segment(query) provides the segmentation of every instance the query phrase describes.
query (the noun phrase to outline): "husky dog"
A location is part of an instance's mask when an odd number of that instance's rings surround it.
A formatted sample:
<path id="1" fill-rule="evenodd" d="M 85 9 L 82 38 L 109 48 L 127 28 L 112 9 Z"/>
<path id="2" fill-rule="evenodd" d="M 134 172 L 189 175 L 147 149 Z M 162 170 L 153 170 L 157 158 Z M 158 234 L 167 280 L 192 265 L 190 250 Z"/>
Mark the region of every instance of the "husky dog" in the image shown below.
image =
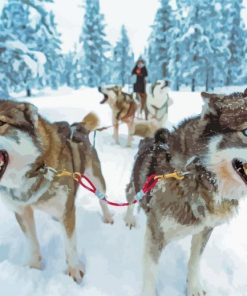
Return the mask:
<path id="1" fill-rule="evenodd" d="M 153 137 L 156 131 L 165 125 L 168 117 L 168 109 L 173 103 L 173 102 L 168 93 L 168 81 L 157 81 L 155 84 L 151 85 L 150 91 L 148 93 L 147 100 L 148 120 L 143 120 L 135 118 L 134 121 L 133 135 L 136 135 L 142 137 Z"/>
<path id="2" fill-rule="evenodd" d="M 71 172 L 78 171 L 82 173 L 90 174 L 99 190 L 105 191 L 105 185 L 96 151 L 91 146 L 88 139 L 88 133 L 98 125 L 98 118 L 92 113 L 86 116 L 82 123 L 75 124 L 72 130 L 66 122 L 53 124 L 49 123 L 39 115 L 36 107 L 28 103 L 18 103 L 11 101 L 0 101 L 0 195 L 3 202 L 13 211 L 20 226 L 27 239 L 30 250 L 29 267 L 41 269 L 41 255 L 36 233 L 33 209 L 40 209 L 47 212 L 61 223 L 65 239 L 65 248 L 68 267 L 67 272 L 75 281 L 80 282 L 84 274 L 83 268 L 78 257 L 76 243 L 75 218 L 75 199 L 78 187 L 78 183 L 71 178 L 65 177 L 58 178 L 52 169 L 59 171 L 65 169 Z M 105 204 L 101 204 L 103 210 L 105 222 L 112 223 L 112 218 L 108 209 Z"/>
<path id="3" fill-rule="evenodd" d="M 172 132 L 162 129 L 157 132 L 154 139 L 142 140 L 135 162 L 130 183 L 127 187 L 127 197 L 129 202 L 133 201 L 136 192 L 140 191 L 147 177 L 152 174 L 160 175 L 177 171 L 184 173 L 184 180 L 171 179 L 160 180 L 153 190 L 142 199 L 141 206 L 145 209 L 147 216 L 147 223 L 144 246 L 144 263 L 142 296 L 151 296 L 156 295 L 155 289 L 156 273 L 161 252 L 169 242 L 193 234 L 191 249 L 191 253 L 188 265 L 187 288 L 187 296 L 201 296 L 205 294 L 200 277 L 200 262 L 201 256 L 214 227 L 231 219 L 237 212 L 239 200 L 247 195 L 247 92 L 243 93 L 224 95 L 202 93 L 204 104 L 201 115 L 184 121 Z M 135 219 L 133 215 L 133 205 L 127 209 L 126 222 L 130 227 L 135 225 Z"/>
<path id="4" fill-rule="evenodd" d="M 138 102 L 134 99 L 132 95 L 123 92 L 122 87 L 116 86 L 108 88 L 99 88 L 99 91 L 104 95 L 104 99 L 101 102 L 101 104 L 108 102 L 111 108 L 113 113 L 112 117 L 112 121 L 114 128 L 114 138 L 117 144 L 119 143 L 119 135 L 118 130 L 119 126 L 119 122 L 125 122 L 128 126 L 128 146 L 131 146 L 131 142 L 134 135 L 142 137 L 152 137 L 159 128 L 163 127 L 167 119 L 168 113 L 168 108 L 172 103 L 172 101 L 168 94 L 168 81 L 158 81 L 151 86 L 150 92 L 148 96 L 148 110 L 150 110 L 148 113 L 148 120 L 144 120 L 135 118 L 135 114 L 138 108 L 140 108 Z"/>
<path id="5" fill-rule="evenodd" d="M 117 144 L 119 144 L 119 123 L 122 122 L 127 124 L 128 128 L 128 135 L 127 146 L 131 146 L 133 132 L 134 126 L 134 119 L 138 104 L 134 99 L 133 96 L 122 91 L 122 87 L 116 86 L 112 87 L 106 88 L 99 87 L 98 91 L 104 95 L 103 100 L 99 103 L 103 104 L 108 101 L 110 107 L 112 110 L 112 122 L 114 129 L 114 138 Z"/>
<path id="6" fill-rule="evenodd" d="M 160 80 L 151 85 L 151 86 L 148 92 L 147 101 L 147 106 L 149 117 L 150 119 L 154 118 L 155 119 L 159 122 L 161 121 L 166 122 L 168 115 L 168 109 L 173 103 L 173 101 L 169 94 L 169 82 L 165 80 Z"/>

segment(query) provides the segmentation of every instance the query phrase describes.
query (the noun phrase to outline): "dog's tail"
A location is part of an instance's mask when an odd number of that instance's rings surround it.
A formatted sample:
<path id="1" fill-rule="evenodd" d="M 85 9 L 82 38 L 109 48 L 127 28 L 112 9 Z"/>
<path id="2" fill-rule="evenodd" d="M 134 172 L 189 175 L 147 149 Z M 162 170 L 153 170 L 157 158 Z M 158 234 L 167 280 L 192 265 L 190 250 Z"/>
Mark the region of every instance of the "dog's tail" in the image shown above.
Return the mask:
<path id="1" fill-rule="evenodd" d="M 100 122 L 99 118 L 96 113 L 92 112 L 88 113 L 82 120 L 83 126 L 84 124 L 85 130 L 86 128 L 89 132 L 94 130 L 99 126 Z"/>

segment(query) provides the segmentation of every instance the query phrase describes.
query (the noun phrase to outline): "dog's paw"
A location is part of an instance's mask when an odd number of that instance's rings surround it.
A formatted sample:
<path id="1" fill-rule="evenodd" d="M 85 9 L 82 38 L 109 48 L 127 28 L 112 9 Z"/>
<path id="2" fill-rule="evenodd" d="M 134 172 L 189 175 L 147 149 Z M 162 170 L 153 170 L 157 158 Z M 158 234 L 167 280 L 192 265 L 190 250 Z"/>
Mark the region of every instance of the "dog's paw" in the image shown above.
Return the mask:
<path id="1" fill-rule="evenodd" d="M 37 269 L 41 270 L 42 268 L 42 259 L 41 255 L 37 255 L 39 256 L 36 256 L 30 259 L 28 263 L 28 266 L 31 268 Z"/>
<path id="2" fill-rule="evenodd" d="M 109 215 L 104 215 L 103 218 L 103 222 L 107 224 L 114 224 L 114 222 L 113 215 L 111 214 L 107 214 Z"/>
<path id="3" fill-rule="evenodd" d="M 75 267 L 70 266 L 68 267 L 67 274 L 71 277 L 72 277 L 75 282 L 79 284 L 81 283 L 85 273 L 84 274 L 84 270 L 81 264 L 78 264 L 78 266 L 73 266 Z"/>
<path id="4" fill-rule="evenodd" d="M 206 291 L 204 290 L 202 286 L 198 284 L 199 285 L 188 285 L 187 290 L 187 296 L 203 296 L 207 295 Z"/>
<path id="5" fill-rule="evenodd" d="M 135 216 L 131 215 L 126 215 L 124 219 L 126 226 L 131 229 L 136 227 L 136 223 L 137 224 Z"/>

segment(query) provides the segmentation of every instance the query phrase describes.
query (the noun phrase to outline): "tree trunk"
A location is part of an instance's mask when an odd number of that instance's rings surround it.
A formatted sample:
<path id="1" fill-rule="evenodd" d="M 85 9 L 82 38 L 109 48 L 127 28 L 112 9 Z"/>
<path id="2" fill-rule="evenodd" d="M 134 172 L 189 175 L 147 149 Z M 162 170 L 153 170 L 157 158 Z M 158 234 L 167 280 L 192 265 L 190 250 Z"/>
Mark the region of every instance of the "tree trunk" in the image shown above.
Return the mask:
<path id="1" fill-rule="evenodd" d="M 195 80 L 196 79 L 192 78 L 191 91 L 194 92 L 195 90 Z"/>
<path id="2" fill-rule="evenodd" d="M 209 70 L 207 68 L 206 72 L 206 76 L 205 87 L 206 92 L 209 91 Z"/>
<path id="3" fill-rule="evenodd" d="M 164 63 L 162 65 L 162 78 L 166 78 L 167 72 L 167 65 L 168 64 Z"/>
<path id="4" fill-rule="evenodd" d="M 231 83 L 231 74 L 229 68 L 227 72 L 226 84 L 228 87 Z"/>
<path id="5" fill-rule="evenodd" d="M 26 90 L 26 95 L 27 97 L 31 97 L 31 90 L 32 89 L 28 88 Z"/>
<path id="6" fill-rule="evenodd" d="M 175 87 L 176 91 L 179 91 L 179 81 L 177 77 L 176 82 L 176 86 Z"/>

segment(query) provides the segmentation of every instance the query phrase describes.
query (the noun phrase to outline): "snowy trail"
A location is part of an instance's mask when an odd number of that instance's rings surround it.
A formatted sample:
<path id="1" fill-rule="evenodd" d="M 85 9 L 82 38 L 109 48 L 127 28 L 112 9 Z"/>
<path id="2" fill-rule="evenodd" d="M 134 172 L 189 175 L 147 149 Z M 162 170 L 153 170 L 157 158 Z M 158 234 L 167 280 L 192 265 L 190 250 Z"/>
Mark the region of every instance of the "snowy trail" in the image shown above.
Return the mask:
<path id="1" fill-rule="evenodd" d="M 138 296 L 141 285 L 141 271 L 143 240 L 145 225 L 145 217 L 143 213 L 138 214 L 138 227 L 130 231 L 125 227 L 123 217 L 126 209 L 110 208 L 114 215 L 114 225 L 106 225 L 102 223 L 98 201 L 89 193 L 81 189 L 77 199 L 77 231 L 79 255 L 85 265 L 86 273 L 83 283 L 79 286 L 64 274 L 65 266 L 65 260 L 62 236 L 59 225 L 45 214 L 41 212 L 36 212 L 38 234 L 45 267 L 42 271 L 32 270 L 24 266 L 28 250 L 23 236 L 16 222 L 13 214 L 0 203 L 0 295 L 7 296 L 17 295 L 26 296 L 66 296 Z M 202 279 L 211 296 L 247 296 L 246 274 L 247 270 L 247 238 L 246 234 L 247 216 L 247 201 L 241 204 L 239 215 L 228 224 L 215 229 L 204 254 L 202 264 Z M 96 144 L 107 185 L 107 194 L 113 200 L 125 201 L 125 187 L 129 180 L 131 170 L 139 139 L 135 139 L 132 149 L 125 147 L 127 138 L 126 134 L 127 130 L 125 126 L 121 126 L 121 146 L 115 145 L 112 139 L 112 129 L 97 134 Z M 88 111 L 95 110 L 100 116 L 102 125 L 111 125 L 111 114 L 108 106 L 103 106 L 98 104 L 101 98 L 95 90 L 83 89 L 79 91 L 72 91 L 67 89 L 33 98 L 30 101 L 38 106 L 41 113 L 51 120 L 67 120 L 71 122 L 80 120 Z M 163 254 L 160 263 L 158 287 L 161 296 L 185 296 L 186 276 L 186 266 L 188 258 L 190 245 L 190 237 L 186 239 L 170 244 Z M 201 109 L 201 100 L 198 93 L 182 93 L 171 93 L 175 104 L 170 108 L 169 121 L 171 126 L 187 116 L 199 113 Z"/>

